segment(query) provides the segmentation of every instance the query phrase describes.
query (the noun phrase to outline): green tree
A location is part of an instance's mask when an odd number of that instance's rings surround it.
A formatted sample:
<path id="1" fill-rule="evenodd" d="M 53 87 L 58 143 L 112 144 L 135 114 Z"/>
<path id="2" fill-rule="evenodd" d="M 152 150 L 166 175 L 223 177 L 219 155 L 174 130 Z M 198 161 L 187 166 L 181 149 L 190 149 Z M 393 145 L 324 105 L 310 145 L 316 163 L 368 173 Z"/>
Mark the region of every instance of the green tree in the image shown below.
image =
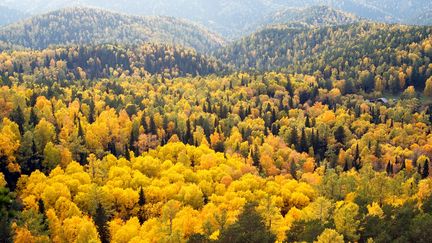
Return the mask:
<path id="1" fill-rule="evenodd" d="M 337 231 L 341 234 L 347 239 L 353 241 L 357 241 L 359 237 L 358 233 L 358 229 L 360 224 L 359 218 L 359 208 L 357 204 L 350 202 L 346 202 L 336 208 L 333 217 L 334 223 Z"/>
<path id="2" fill-rule="evenodd" d="M 291 228 L 287 231 L 286 236 L 286 240 L 289 242 L 312 242 L 317 239 L 318 236 L 324 231 L 326 227 L 324 226 L 320 220 L 316 219 L 317 220 L 310 220 L 306 221 L 306 220 L 295 221 Z"/>
<path id="3" fill-rule="evenodd" d="M 99 235 L 99 237 L 102 243 L 109 243 L 110 241 L 110 236 L 108 226 L 108 222 L 109 220 L 106 212 L 103 206 L 99 203 L 98 204 L 96 210 L 95 216 L 94 217 L 94 221 L 96 225 Z"/>
<path id="4" fill-rule="evenodd" d="M 243 242 L 258 243 L 272 243 L 276 241 L 276 236 L 268 230 L 263 219 L 259 213 L 255 210 L 255 204 L 249 203 L 245 205 L 242 213 L 239 216 L 237 221 L 224 230 L 222 230 L 218 242 L 243 243 Z"/>
<path id="5" fill-rule="evenodd" d="M 343 126 L 339 126 L 335 131 L 334 134 L 335 138 L 338 143 L 344 144 L 346 135 L 345 134 L 344 128 Z"/>
<path id="6" fill-rule="evenodd" d="M 12 240 L 13 236 L 13 232 L 11 228 L 11 223 L 13 218 L 15 217 L 16 213 L 14 205 L 15 205 L 14 196 L 12 193 L 10 193 L 9 189 L 5 187 L 0 187 L 0 242 L 13 242 Z"/>

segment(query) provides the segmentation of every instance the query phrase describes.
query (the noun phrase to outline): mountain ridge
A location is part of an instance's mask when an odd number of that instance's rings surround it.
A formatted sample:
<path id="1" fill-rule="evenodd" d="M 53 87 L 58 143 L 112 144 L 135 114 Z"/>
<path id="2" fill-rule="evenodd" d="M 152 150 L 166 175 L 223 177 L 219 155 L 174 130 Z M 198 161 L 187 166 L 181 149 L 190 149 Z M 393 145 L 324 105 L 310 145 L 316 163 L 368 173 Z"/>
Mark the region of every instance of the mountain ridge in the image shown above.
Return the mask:
<path id="1" fill-rule="evenodd" d="M 133 16 L 98 8 L 80 7 L 73 7 L 50 12 L 45 14 L 32 17 L 4 27 L 0 28 L 0 41 L 11 43 L 25 47 L 37 49 L 44 49 L 51 45 L 88 44 L 122 43 L 127 44 L 137 44 L 147 42 L 157 42 L 171 44 L 181 45 L 194 48 L 200 51 L 210 48 L 221 46 L 224 42 L 223 38 L 216 34 L 211 32 L 196 24 L 189 21 L 172 17 L 156 16 Z"/>
<path id="2" fill-rule="evenodd" d="M 161 15 L 187 19 L 201 24 L 210 30 L 218 33 L 229 39 L 235 39 L 243 35 L 244 29 L 243 27 L 265 17 L 276 13 L 282 9 L 291 7 L 300 8 L 305 8 L 313 6 L 328 6 L 331 8 L 351 13 L 359 17 L 381 22 L 398 23 L 409 23 L 419 17 L 419 13 L 424 12 L 432 8 L 432 2 L 428 0 L 413 0 L 404 2 L 393 0 L 385 0 L 381 1 L 371 0 L 342 0 L 338 1 L 328 0 L 241 0 L 234 1 L 222 0 L 149 0 L 138 1 L 124 0 L 120 2 L 113 0 L 81 0 L 77 1 L 55 0 L 54 1 L 42 0 L 33 1 L 27 0 L 18 1 L 6 0 L 0 0 L 0 4 L 8 6 L 15 9 L 24 10 L 31 14 L 36 14 L 45 13 L 60 8 L 74 6 L 90 6 L 123 12 L 128 14 L 132 14 L 144 16 L 153 15 Z"/>

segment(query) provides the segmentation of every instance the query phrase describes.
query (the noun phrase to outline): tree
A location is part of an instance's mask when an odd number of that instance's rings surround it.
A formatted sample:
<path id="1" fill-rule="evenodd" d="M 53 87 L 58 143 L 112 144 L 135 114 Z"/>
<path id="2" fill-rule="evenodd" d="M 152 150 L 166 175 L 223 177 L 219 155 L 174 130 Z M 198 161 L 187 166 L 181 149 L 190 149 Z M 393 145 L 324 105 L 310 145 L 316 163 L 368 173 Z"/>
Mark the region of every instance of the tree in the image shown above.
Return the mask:
<path id="1" fill-rule="evenodd" d="M 322 233 L 317 239 L 314 243 L 344 243 L 344 237 L 341 235 L 336 231 L 332 229 L 325 229 Z"/>
<path id="2" fill-rule="evenodd" d="M 24 128 L 25 118 L 22 110 L 20 106 L 16 106 L 18 107 L 12 112 L 10 116 L 11 120 L 12 121 L 16 123 L 18 125 L 20 133 L 22 136 L 24 133 Z"/>
<path id="3" fill-rule="evenodd" d="M 292 177 L 292 178 L 297 180 L 297 168 L 296 164 L 294 160 L 291 160 L 290 165 L 290 173 Z"/>
<path id="4" fill-rule="evenodd" d="M 305 220 L 295 221 L 291 228 L 287 231 L 286 236 L 286 240 L 289 242 L 313 242 L 325 229 L 325 227 L 320 220 L 316 219 L 314 220 Z"/>
<path id="5" fill-rule="evenodd" d="M 99 236 L 100 239 L 102 243 L 109 243 L 110 241 L 110 235 L 108 227 L 108 217 L 104 208 L 101 204 L 102 203 L 98 203 L 95 214 L 94 219 Z"/>
<path id="6" fill-rule="evenodd" d="M 299 147 L 298 138 L 298 136 L 296 128 L 292 127 L 291 129 L 290 136 L 290 144 L 293 145 L 297 148 Z"/>
<path id="7" fill-rule="evenodd" d="M 140 207 L 144 206 L 146 203 L 146 201 L 144 191 L 142 187 L 140 187 L 139 198 L 139 199 L 138 203 Z"/>
<path id="8" fill-rule="evenodd" d="M 432 232 L 432 215 L 423 213 L 416 216 L 413 221 L 409 229 L 410 231 L 410 238 L 411 238 L 410 242 L 423 243 L 429 243 L 431 238 Z"/>
<path id="9" fill-rule="evenodd" d="M 168 221 L 169 225 L 169 236 L 172 236 L 174 232 L 173 231 L 173 221 L 176 215 L 180 210 L 180 206 L 181 206 L 180 202 L 175 200 L 171 200 L 167 202 L 162 209 L 162 217 L 163 219 Z"/>
<path id="10" fill-rule="evenodd" d="M 157 135 L 157 127 L 153 116 L 151 116 L 150 119 L 150 125 L 149 130 L 152 135 Z"/>
<path id="11" fill-rule="evenodd" d="M 308 150 L 308 144 L 305 132 L 305 130 L 303 127 L 302 129 L 300 143 L 300 150 L 298 151 L 303 152 L 307 152 Z"/>
<path id="12" fill-rule="evenodd" d="M 44 159 L 43 163 L 44 169 L 48 172 L 55 168 L 61 161 L 61 151 L 57 148 L 55 146 L 52 142 L 48 142 L 44 149 Z"/>
<path id="13" fill-rule="evenodd" d="M 345 133 L 344 128 L 343 126 L 339 126 L 334 133 L 335 138 L 338 143 L 344 144 L 345 140 Z"/>
<path id="14" fill-rule="evenodd" d="M 429 159 L 426 159 L 423 166 L 423 170 L 421 176 L 422 174 L 422 179 L 424 179 L 428 177 L 429 175 Z"/>
<path id="15" fill-rule="evenodd" d="M 9 189 L 4 187 L 0 187 L 0 242 L 12 242 L 13 232 L 11 228 L 11 223 L 16 213 L 14 205 L 15 203 L 13 199 L 13 195 L 14 194 L 10 193 Z"/>
<path id="16" fill-rule="evenodd" d="M 258 145 L 255 145 L 253 150 L 251 151 L 251 155 L 253 162 L 253 167 L 254 165 L 256 169 L 257 167 L 258 172 L 261 172 L 262 170 L 259 148 L 258 149 Z"/>
<path id="17" fill-rule="evenodd" d="M 424 213 L 431 214 L 432 216 L 432 194 L 430 194 L 427 198 L 423 200 L 422 205 L 422 209 Z"/>
<path id="18" fill-rule="evenodd" d="M 43 118 L 36 126 L 34 132 L 34 137 L 35 141 L 38 151 L 42 154 L 47 143 L 49 142 L 53 142 L 56 136 L 56 133 L 54 125 L 53 125 L 49 122 Z"/>
<path id="19" fill-rule="evenodd" d="M 34 127 L 39 123 L 39 119 L 35 112 L 34 108 L 32 106 L 30 114 L 29 123 L 32 127 Z"/>
<path id="20" fill-rule="evenodd" d="M 146 203 L 146 200 L 143 188 L 142 187 L 140 188 L 138 204 L 139 205 L 138 218 L 140 222 L 140 224 L 143 224 L 146 218 L 144 209 L 143 208 Z"/>
<path id="21" fill-rule="evenodd" d="M 41 224 L 43 226 L 42 231 L 48 231 L 48 219 L 46 214 L 44 201 L 41 199 L 39 199 L 38 202 L 38 207 L 39 213 L 42 217 Z"/>
<path id="22" fill-rule="evenodd" d="M 309 115 L 306 115 L 305 126 L 305 127 L 310 128 L 311 127 L 311 123 L 310 120 Z"/>
<path id="23" fill-rule="evenodd" d="M 186 122 L 186 129 L 185 138 L 183 142 L 186 144 L 188 144 L 192 145 L 193 143 L 193 138 L 192 134 L 191 127 L 190 119 L 189 118 Z"/>
<path id="24" fill-rule="evenodd" d="M 245 242 L 256 243 L 263 243 L 267 242 L 272 243 L 276 241 L 276 236 L 268 230 L 263 219 L 259 213 L 255 210 L 255 204 L 249 203 L 245 205 L 242 213 L 239 216 L 237 221 L 224 230 L 222 230 L 218 242 L 224 242 L 241 243 Z"/>
<path id="25" fill-rule="evenodd" d="M 431 77 L 427 79 L 425 85 L 424 91 L 424 95 L 428 97 L 432 97 L 432 77 Z"/>
<path id="26" fill-rule="evenodd" d="M 350 202 L 341 203 L 336 207 L 333 218 L 336 229 L 340 234 L 344 235 L 345 238 L 349 240 L 354 241 L 358 240 L 359 236 L 357 232 L 360 222 L 358 219 L 359 209 L 358 205 L 354 203 Z"/>

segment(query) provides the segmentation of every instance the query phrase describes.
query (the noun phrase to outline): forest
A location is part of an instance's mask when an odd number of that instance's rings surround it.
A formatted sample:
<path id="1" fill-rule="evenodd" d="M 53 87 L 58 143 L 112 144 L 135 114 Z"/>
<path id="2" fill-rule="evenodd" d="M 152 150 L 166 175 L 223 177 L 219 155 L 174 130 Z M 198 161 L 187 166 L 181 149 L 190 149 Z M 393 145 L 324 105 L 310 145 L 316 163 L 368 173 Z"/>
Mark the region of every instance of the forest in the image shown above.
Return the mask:
<path id="1" fill-rule="evenodd" d="M 342 11 L 320 6 L 304 10 L 282 9 L 259 28 L 237 40 L 230 40 L 188 20 L 165 17 L 132 16 L 94 8 L 72 8 L 46 13 L 0 28 L 0 242 L 36 243 L 49 242 L 98 243 L 157 242 L 224 243 L 309 242 L 313 243 L 374 242 L 430 242 L 432 224 L 432 27 L 372 22 Z"/>
<path id="2" fill-rule="evenodd" d="M 4 42 L 7 48 L 13 48 L 22 47 L 36 49 L 43 49 L 55 45 L 64 45 L 109 44 L 121 43 L 126 44 L 140 44 L 150 42 L 156 43 L 161 42 L 168 44 L 175 44 L 195 49 L 199 51 L 203 51 L 222 46 L 224 40 L 217 34 L 213 33 L 198 25 L 192 22 L 165 16 L 132 16 L 100 9 L 92 8 L 81 8 L 77 7 L 58 10 L 10 24 L 0 29 L 0 41 Z"/>
<path id="3" fill-rule="evenodd" d="M 1 170 L 3 174 L 3 220 L 2 237 L 13 233 L 15 242 L 67 241 L 85 242 L 140 242 L 148 240 L 166 242 L 244 242 L 245 237 L 255 237 L 260 242 L 285 241 L 327 242 L 331 239 L 365 242 L 372 239 L 376 242 L 405 241 L 426 242 L 432 221 L 430 164 L 432 111 L 415 97 L 407 97 L 385 104 L 372 102 L 357 95 L 343 95 L 337 87 L 327 90 L 324 83 L 309 75 L 289 75 L 273 72 L 256 75 L 241 72 L 225 76 L 192 77 L 169 79 L 153 76 L 149 78 L 125 76 L 51 84 L 39 80 L 32 74 L 22 80 L 11 78 L 1 91 L 2 123 L 0 149 L 2 153 Z M 395 226 L 394 217 L 400 218 Z M 244 231 L 247 235 L 237 234 Z"/>

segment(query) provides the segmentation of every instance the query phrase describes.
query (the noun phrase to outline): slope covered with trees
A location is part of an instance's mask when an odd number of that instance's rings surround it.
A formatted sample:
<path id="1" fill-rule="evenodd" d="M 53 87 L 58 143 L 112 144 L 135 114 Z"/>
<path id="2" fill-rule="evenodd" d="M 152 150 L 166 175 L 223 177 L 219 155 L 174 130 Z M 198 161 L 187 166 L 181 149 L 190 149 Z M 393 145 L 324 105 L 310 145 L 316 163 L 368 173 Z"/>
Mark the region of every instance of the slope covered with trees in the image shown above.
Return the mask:
<path id="1" fill-rule="evenodd" d="M 196 50 L 166 45 L 156 44 L 147 44 L 127 47 L 118 45 L 110 45 L 105 45 L 71 46 L 70 47 L 46 49 L 39 51 L 22 51 L 4 52 L 0 54 L 0 76 L 5 77 L 4 81 L 12 77 L 21 81 L 30 77 L 35 77 L 37 82 L 65 82 L 83 79 L 93 80 L 99 78 L 119 77 L 124 75 L 136 77 L 143 77 L 155 74 L 160 74 L 167 78 L 192 75 L 190 76 L 205 75 L 215 73 L 222 71 L 222 67 L 221 63 L 213 58 L 209 58 L 194 51 Z"/>
<path id="2" fill-rule="evenodd" d="M 99 10 L 80 8 L 57 11 L 0 29 L 0 106 L 0 242 L 109 243 L 143 242 L 242 243 L 304 242 L 323 243 L 364 242 L 429 242 L 432 230 L 432 28 L 360 22 L 343 13 L 323 7 L 306 10 L 293 18 L 302 21 L 292 24 L 290 14 L 283 12 L 269 21 L 284 21 L 288 24 L 269 27 L 221 49 L 219 39 L 192 24 L 166 17 L 132 17 Z M 226 10 L 228 22 L 237 12 L 236 6 L 252 4 L 241 13 L 251 13 L 245 20 L 265 13 L 256 14 L 255 6 L 281 6 L 289 1 L 257 1 L 189 1 L 196 6 L 224 6 L 206 20 Z M 183 1 L 158 1 L 156 8 L 173 2 L 172 9 Z M 378 1 L 352 1 L 373 8 Z M 69 1 L 51 1 L 52 5 L 75 4 Z M 303 0 L 295 3 L 306 6 L 316 0 Z M 200 54 L 212 50 L 215 58 Z M 384 0 L 382 11 L 386 11 L 389 1 Z M 110 5 L 115 1 L 91 1 Z M 35 9 L 45 0 L 34 2 Z"/>
<path id="3" fill-rule="evenodd" d="M 230 242 L 244 242 L 245 237 L 261 242 L 271 242 L 275 240 L 327 242 L 328 238 L 353 241 L 373 239 L 377 242 L 426 240 L 430 232 L 430 204 L 432 181 L 430 177 L 431 109 L 409 96 L 386 105 L 371 102 L 358 95 L 343 96 L 337 85 L 328 91 L 324 81 L 311 76 L 270 73 L 259 75 L 240 73 L 228 76 L 168 79 L 153 77 L 144 79 L 126 75 L 94 82 L 83 80 L 55 83 L 37 82 L 37 76 L 30 74 L 22 80 L 3 76 L 0 140 L 2 182 L 17 194 L 10 194 L 5 190 L 5 197 L 15 198 L 22 207 L 20 214 L 9 214 L 3 218 L 6 232 L 18 242 L 26 239 L 62 241 L 137 242 L 148 240 L 185 242 L 191 240 Z M 10 213 L 17 206 L 5 205 Z M 399 218 L 396 225 L 393 218 Z"/>
<path id="4" fill-rule="evenodd" d="M 246 27 L 253 23 L 253 26 L 257 26 L 255 22 L 269 15 L 275 15 L 283 9 L 290 8 L 305 8 L 313 6 L 326 6 L 356 15 L 370 20 L 384 22 L 410 23 L 411 19 L 418 19 L 421 13 L 432 9 L 432 2 L 428 0 L 412 0 L 408 1 L 390 0 L 311 0 L 238 0 L 234 1 L 228 0 L 143 0 L 139 1 L 133 0 L 82 0 L 78 1 L 58 0 L 40 0 L 36 1 L 28 0 L 0 0 L 0 4 L 19 10 L 33 14 L 38 14 L 62 8 L 73 6 L 93 6 L 117 11 L 121 11 L 129 14 L 148 15 L 156 15 L 171 16 L 183 18 L 197 22 L 222 35 L 229 38 L 236 38 L 242 35 Z"/>
<path id="5" fill-rule="evenodd" d="M 349 13 L 333 9 L 327 6 L 312 6 L 314 7 L 302 8 L 289 8 L 280 10 L 272 13 L 262 19 L 258 23 L 259 26 L 263 27 L 271 25 L 283 24 L 288 25 L 294 27 L 307 27 L 305 28 L 316 27 L 331 26 L 352 24 L 361 20 L 354 15 Z M 250 29 L 256 30 L 258 28 L 256 27 Z"/>
<path id="6" fill-rule="evenodd" d="M 430 65 L 432 56 L 431 39 L 432 28 L 371 23 L 360 23 L 351 25 L 306 29 L 296 29 L 282 26 L 267 28 L 241 40 L 215 53 L 224 63 L 228 63 L 235 69 L 263 71 L 268 70 L 282 70 L 290 72 L 313 74 L 318 77 L 322 77 L 331 84 L 340 81 L 344 82 L 344 92 L 353 92 L 363 90 L 367 92 L 374 91 L 390 91 L 396 93 L 402 92 L 409 86 L 413 86 L 418 90 L 422 91 L 432 70 Z"/>
<path id="7" fill-rule="evenodd" d="M 225 42 L 217 35 L 206 30 L 190 22 L 169 17 L 146 17 L 130 16 L 93 8 L 68 8 L 33 17 L 27 20 L 10 25 L 6 27 L 0 28 L 0 41 L 11 44 L 36 49 L 42 49 L 54 45 L 119 43 L 124 44 L 139 44 L 145 42 L 153 42 L 178 45 L 195 48 L 197 50 L 202 51 L 218 47 Z"/>

